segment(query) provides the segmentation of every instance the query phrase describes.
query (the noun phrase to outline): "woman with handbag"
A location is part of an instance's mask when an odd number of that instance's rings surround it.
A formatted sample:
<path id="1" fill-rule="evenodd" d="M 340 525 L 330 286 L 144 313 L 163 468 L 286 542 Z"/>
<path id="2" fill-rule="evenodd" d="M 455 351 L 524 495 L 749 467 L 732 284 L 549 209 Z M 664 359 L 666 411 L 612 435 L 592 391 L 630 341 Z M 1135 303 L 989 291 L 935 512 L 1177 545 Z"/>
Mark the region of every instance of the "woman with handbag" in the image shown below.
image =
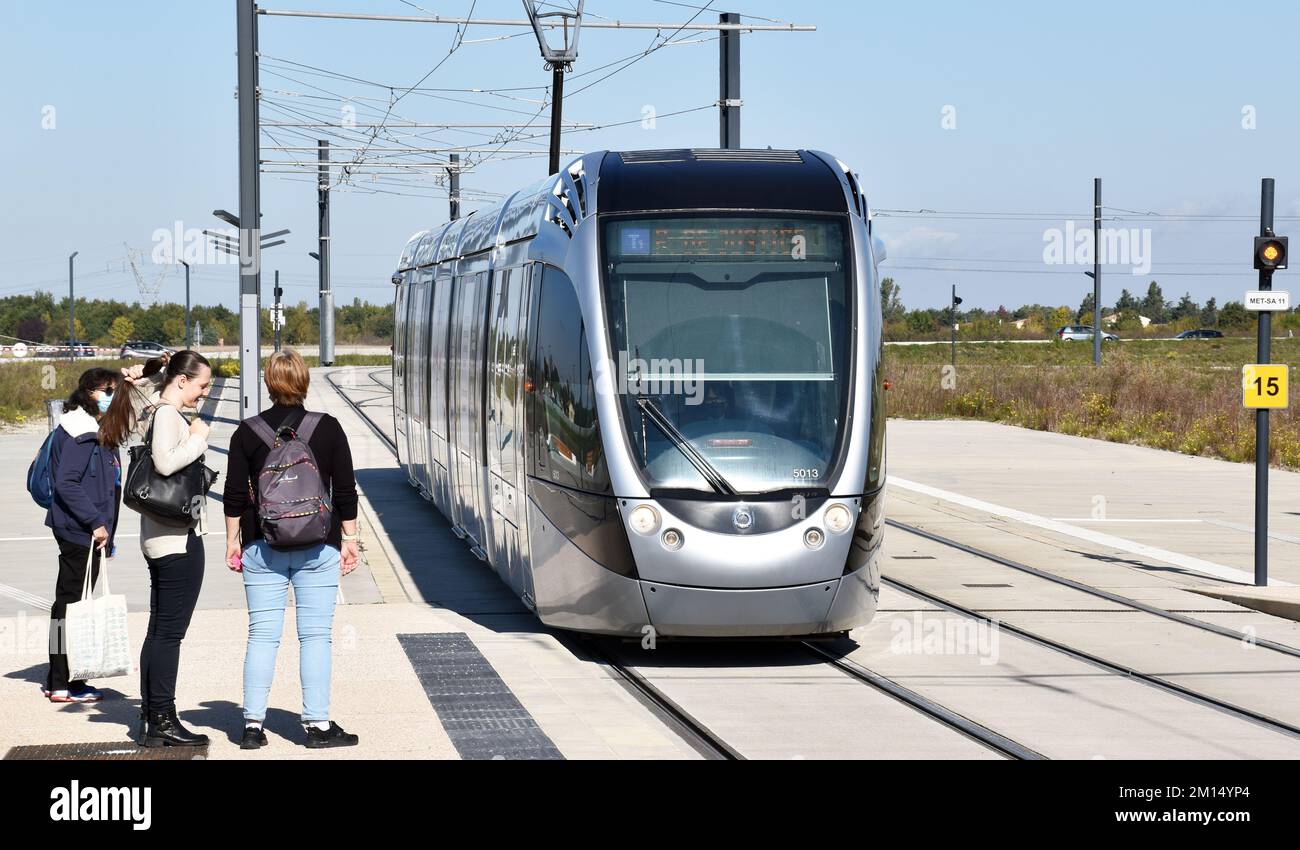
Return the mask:
<path id="1" fill-rule="evenodd" d="M 116 446 L 102 445 L 100 424 L 116 395 L 122 379 L 116 372 L 102 368 L 92 368 L 81 375 L 77 387 L 64 403 L 64 411 L 50 443 L 51 503 L 44 522 L 54 533 L 60 552 L 54 602 L 51 609 L 50 664 L 44 694 L 53 703 L 91 702 L 102 699 L 102 694 L 84 681 L 69 681 L 69 669 L 62 629 L 68 605 L 80 599 L 89 561 L 92 586 L 98 579 L 102 555 L 114 555 L 113 540 L 117 523 L 121 464 Z"/>
<path id="2" fill-rule="evenodd" d="M 208 744 L 208 736 L 193 733 L 181 724 L 176 712 L 175 695 L 181 645 L 197 602 L 204 574 L 204 553 L 200 537 L 204 532 L 203 502 L 206 484 L 187 497 L 192 504 L 172 506 L 176 511 L 151 511 L 147 499 L 142 506 L 132 487 L 138 476 L 137 467 L 146 461 L 151 468 L 145 470 L 178 486 L 196 477 L 188 474 L 195 470 L 204 481 L 202 458 L 207 449 L 208 425 L 197 417 L 188 423 L 181 411 L 196 408 L 210 391 L 211 364 L 199 353 L 187 349 L 172 355 L 163 370 L 157 404 L 153 408 L 142 452 L 133 451 L 132 468 L 128 472 L 127 505 L 141 511 L 141 547 L 151 575 L 150 620 L 140 656 L 142 711 L 139 743 L 144 746 L 196 746 Z M 120 422 L 111 440 L 120 445 L 138 428 L 129 415 Z"/>

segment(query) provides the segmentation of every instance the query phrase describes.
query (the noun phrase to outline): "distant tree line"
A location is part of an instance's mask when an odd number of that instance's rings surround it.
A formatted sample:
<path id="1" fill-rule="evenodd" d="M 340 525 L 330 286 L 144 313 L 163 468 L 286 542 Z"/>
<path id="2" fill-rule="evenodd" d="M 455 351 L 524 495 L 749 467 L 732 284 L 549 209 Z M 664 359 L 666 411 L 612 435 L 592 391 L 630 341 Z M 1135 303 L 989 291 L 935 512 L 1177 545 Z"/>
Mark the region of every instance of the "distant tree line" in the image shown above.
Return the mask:
<path id="1" fill-rule="evenodd" d="M 77 341 L 103 346 L 117 346 L 129 340 L 155 341 L 172 347 L 184 344 L 185 312 L 183 304 L 161 303 L 146 306 L 136 302 L 77 298 L 75 313 Z M 60 343 L 68 340 L 68 297 L 56 300 L 49 292 L 38 291 L 34 294 L 14 295 L 0 299 L 0 333 L 8 338 L 3 342 Z M 335 340 L 341 343 L 390 343 L 394 325 L 392 304 L 375 305 L 355 298 L 351 304 L 335 304 Z M 223 305 L 197 306 L 191 308 L 191 319 L 201 334 L 200 346 L 237 343 L 239 315 Z M 319 309 L 304 302 L 284 305 L 285 321 L 281 338 L 288 344 L 319 343 Z M 261 333 L 265 341 L 274 336 L 269 310 L 264 307 L 261 316 Z"/>
<path id="2" fill-rule="evenodd" d="M 1010 311 L 1003 305 L 992 311 L 981 308 L 959 309 L 954 316 L 951 306 L 938 309 L 907 309 L 903 304 L 900 285 L 891 276 L 881 280 L 881 300 L 886 339 L 895 340 L 924 340 L 946 335 L 954 322 L 958 324 L 961 337 L 972 339 L 1042 338 L 1064 325 L 1093 323 L 1095 311 L 1092 291 L 1086 292 L 1078 308 L 1037 304 L 1022 305 Z M 1172 336 L 1184 330 L 1199 328 L 1216 328 L 1228 334 L 1245 333 L 1255 327 L 1255 317 L 1238 301 L 1229 301 L 1220 307 L 1212 296 L 1203 306 L 1186 293 L 1175 302 L 1166 300 L 1158 281 L 1150 281 L 1144 298 L 1140 299 L 1124 288 L 1113 307 L 1102 306 L 1103 327 L 1120 335 L 1141 336 Z M 1275 315 L 1275 328 L 1283 330 L 1300 329 L 1300 311 Z M 1142 317 L 1150 321 L 1144 327 Z"/>

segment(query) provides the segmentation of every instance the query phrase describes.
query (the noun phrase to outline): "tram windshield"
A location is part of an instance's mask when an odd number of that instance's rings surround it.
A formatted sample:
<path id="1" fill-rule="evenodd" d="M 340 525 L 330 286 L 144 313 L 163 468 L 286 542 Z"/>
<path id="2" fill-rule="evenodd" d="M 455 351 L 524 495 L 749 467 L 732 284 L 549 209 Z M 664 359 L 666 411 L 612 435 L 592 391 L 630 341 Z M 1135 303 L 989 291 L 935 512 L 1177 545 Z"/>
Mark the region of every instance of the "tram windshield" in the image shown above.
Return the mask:
<path id="1" fill-rule="evenodd" d="M 635 458 L 652 488 L 750 494 L 824 486 L 836 459 L 847 402 L 851 319 L 848 239 L 843 218 L 780 215 L 718 216 L 683 215 L 671 217 L 613 219 L 604 224 L 602 244 L 606 307 L 618 391 Z"/>

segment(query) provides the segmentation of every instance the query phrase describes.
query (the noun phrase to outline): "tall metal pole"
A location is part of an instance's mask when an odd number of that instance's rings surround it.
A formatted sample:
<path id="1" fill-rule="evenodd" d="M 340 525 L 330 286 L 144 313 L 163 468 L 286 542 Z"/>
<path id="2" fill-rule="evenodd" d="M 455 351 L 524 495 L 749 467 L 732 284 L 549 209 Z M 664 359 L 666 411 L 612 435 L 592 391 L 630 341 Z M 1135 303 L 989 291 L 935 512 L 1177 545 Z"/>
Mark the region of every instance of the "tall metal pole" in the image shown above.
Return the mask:
<path id="1" fill-rule="evenodd" d="M 191 300 L 190 277 L 190 266 L 188 262 L 182 260 L 181 263 L 185 269 L 185 333 L 184 340 L 185 348 L 189 349 L 193 348 L 191 329 Z"/>
<path id="2" fill-rule="evenodd" d="M 1268 585 L 1268 541 L 1267 534 L 1268 512 L 1269 432 L 1269 410 L 1263 408 L 1256 410 L 1255 506 L 1255 585 L 1262 587 Z M 1262 181 L 1261 194 L 1260 236 L 1273 236 L 1274 210 L 1274 179 L 1265 177 Z M 1261 311 L 1258 319 L 1257 364 L 1269 364 L 1271 355 L 1271 311 Z M 1260 269 L 1258 286 L 1261 291 L 1270 291 L 1272 284 L 1272 271 Z"/>
<path id="3" fill-rule="evenodd" d="M 257 9 L 254 0 L 237 0 L 237 61 L 238 69 L 240 252 L 240 420 L 261 413 L 260 353 L 260 193 L 259 164 L 260 155 L 258 117 L 259 98 L 257 46 Z"/>
<path id="4" fill-rule="evenodd" d="M 1094 267 L 1093 271 L 1094 297 L 1094 320 L 1093 355 L 1094 365 L 1101 366 L 1102 331 L 1101 326 L 1101 287 L 1100 280 L 1101 273 L 1100 252 L 1102 243 L 1101 238 L 1101 215 L 1102 211 L 1101 178 L 1094 178 L 1094 218 L 1093 239 Z"/>
<path id="5" fill-rule="evenodd" d="M 740 149 L 740 109 L 741 105 L 740 82 L 740 31 L 732 29 L 721 31 L 719 40 L 720 48 L 720 88 L 719 93 L 720 149 Z M 740 24 L 739 13 L 721 13 L 718 18 L 720 24 Z"/>
<path id="6" fill-rule="evenodd" d="M 553 80 L 552 89 L 553 95 L 551 113 L 549 162 L 549 174 L 558 174 L 559 168 L 563 98 L 563 85 L 565 66 L 561 63 L 552 63 Z"/>
<path id="7" fill-rule="evenodd" d="M 75 361 L 77 341 L 75 331 L 75 306 L 74 283 L 74 260 L 80 251 L 74 251 L 69 257 L 69 358 Z"/>
<path id="8" fill-rule="evenodd" d="M 334 313 L 329 265 L 330 224 L 329 219 L 329 185 L 330 177 L 329 156 L 329 141 L 318 140 L 318 167 L 319 275 L 319 286 L 320 366 L 332 366 L 334 362 Z"/>
<path id="9" fill-rule="evenodd" d="M 458 153 L 451 153 L 450 158 L 450 166 L 447 170 L 449 181 L 449 221 L 456 221 L 460 216 L 460 157 Z"/>

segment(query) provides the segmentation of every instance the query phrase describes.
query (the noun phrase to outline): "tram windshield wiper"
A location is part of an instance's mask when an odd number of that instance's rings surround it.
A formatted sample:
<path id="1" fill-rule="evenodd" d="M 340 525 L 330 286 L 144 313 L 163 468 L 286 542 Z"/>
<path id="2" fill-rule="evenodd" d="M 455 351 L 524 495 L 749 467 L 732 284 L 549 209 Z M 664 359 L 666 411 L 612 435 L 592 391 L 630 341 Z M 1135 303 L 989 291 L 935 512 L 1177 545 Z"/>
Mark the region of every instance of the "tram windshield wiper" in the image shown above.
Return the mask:
<path id="1" fill-rule="evenodd" d="M 737 492 L 721 473 L 687 440 L 651 399 L 645 396 L 639 396 L 636 403 L 650 420 L 675 446 L 717 492 L 727 495 L 736 495 Z"/>

